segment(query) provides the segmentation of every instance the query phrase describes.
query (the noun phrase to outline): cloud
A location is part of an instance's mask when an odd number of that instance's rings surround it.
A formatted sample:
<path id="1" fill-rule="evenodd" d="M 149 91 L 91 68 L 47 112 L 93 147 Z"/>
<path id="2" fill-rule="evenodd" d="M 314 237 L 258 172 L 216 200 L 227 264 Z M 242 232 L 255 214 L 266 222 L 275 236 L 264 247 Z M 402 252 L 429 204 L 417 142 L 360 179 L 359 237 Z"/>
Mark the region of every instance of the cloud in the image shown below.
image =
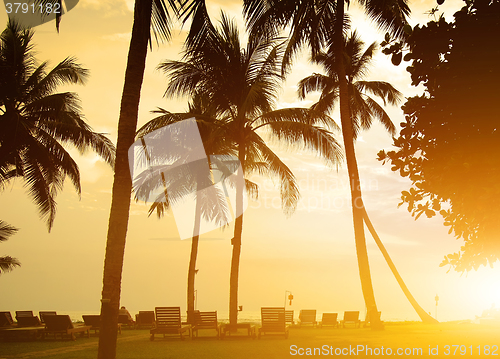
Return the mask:
<path id="1" fill-rule="evenodd" d="M 113 0 L 80 0 L 79 5 L 83 8 L 94 10 L 99 10 L 103 13 L 109 15 L 117 12 L 122 13 L 126 11 L 129 12 L 133 12 L 134 0 L 123 0 L 119 1 Z"/>
<path id="2" fill-rule="evenodd" d="M 130 42 L 131 34 L 132 33 L 129 32 L 125 33 L 117 33 L 110 35 L 105 35 L 101 37 L 105 40 L 114 41 L 126 42 Z"/>

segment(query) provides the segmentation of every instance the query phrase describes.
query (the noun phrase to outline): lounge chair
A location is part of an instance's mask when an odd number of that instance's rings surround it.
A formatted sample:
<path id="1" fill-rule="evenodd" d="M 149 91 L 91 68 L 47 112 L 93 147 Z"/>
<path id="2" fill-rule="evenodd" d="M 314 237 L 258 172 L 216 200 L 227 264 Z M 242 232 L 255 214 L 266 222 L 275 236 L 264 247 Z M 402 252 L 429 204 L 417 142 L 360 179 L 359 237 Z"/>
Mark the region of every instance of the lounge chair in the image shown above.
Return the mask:
<path id="1" fill-rule="evenodd" d="M 317 323 L 316 318 L 316 310 L 301 310 L 299 316 L 299 324 L 300 326 L 310 324 L 314 327 Z"/>
<path id="2" fill-rule="evenodd" d="M 0 312 L 0 327 L 3 328 L 13 327 L 14 326 L 14 322 L 12 316 L 10 312 Z"/>
<path id="3" fill-rule="evenodd" d="M 0 312 L 0 340 L 8 340 L 6 341 L 15 340 L 36 340 L 41 334 L 45 328 L 39 321 L 38 317 L 34 316 L 19 316 L 18 323 L 14 323 L 12 316 L 10 312 Z"/>
<path id="4" fill-rule="evenodd" d="M 217 311 L 213 311 L 205 312 L 195 311 L 194 316 L 194 324 L 192 328 L 192 338 L 194 339 L 198 337 L 198 331 L 201 329 L 215 329 L 216 333 L 216 337 L 219 338 L 220 336 L 220 331 L 221 327 L 217 319 Z"/>
<path id="5" fill-rule="evenodd" d="M 166 334 L 179 335 L 181 340 L 185 340 L 184 339 L 183 333 L 187 331 L 189 337 L 191 326 L 189 325 L 183 325 L 181 322 L 181 314 L 180 307 L 155 307 L 155 320 L 153 328 L 150 331 L 150 340 L 153 341 L 155 334 L 163 334 L 164 338 Z"/>
<path id="6" fill-rule="evenodd" d="M 135 315 L 136 321 L 136 329 L 140 329 L 141 327 L 145 327 L 150 328 L 153 326 L 155 319 L 155 312 L 153 311 L 139 311 L 139 313 Z"/>
<path id="7" fill-rule="evenodd" d="M 359 312 L 360 311 L 345 311 L 343 320 L 341 322 L 343 328 L 345 328 L 345 324 L 353 324 L 359 328 L 360 327 Z"/>
<path id="8" fill-rule="evenodd" d="M 90 326 L 90 330 L 94 330 L 94 334 L 97 334 L 97 332 L 100 328 L 100 315 L 82 315 L 82 317 L 86 326 Z M 118 323 L 118 333 L 122 334 L 121 333 L 121 325 L 122 324 Z"/>
<path id="9" fill-rule="evenodd" d="M 44 317 L 46 327 L 43 336 L 44 340 L 46 335 L 50 334 L 54 334 L 54 339 L 56 339 L 57 335 L 60 334 L 62 340 L 65 335 L 69 336 L 72 340 L 76 340 L 75 333 L 81 333 L 82 337 L 86 332 L 88 339 L 90 336 L 90 326 L 75 326 L 70 319 L 69 315 L 48 315 Z"/>
<path id="10" fill-rule="evenodd" d="M 324 326 L 331 326 L 339 328 L 338 327 L 338 322 L 337 317 L 338 319 L 338 313 L 323 313 L 322 315 L 322 319 L 319 325 L 320 329 L 321 328 Z"/>
<path id="11" fill-rule="evenodd" d="M 33 311 L 16 311 L 16 322 L 19 318 L 20 317 L 32 317 L 34 316 Z"/>
<path id="12" fill-rule="evenodd" d="M 34 316 L 32 311 L 16 311 L 16 318 L 18 327 L 37 327 L 42 325 L 38 316 Z"/>
<path id="13" fill-rule="evenodd" d="M 287 325 L 289 325 L 293 326 L 294 324 L 294 311 L 292 310 L 285 310 L 285 321 Z"/>
<path id="14" fill-rule="evenodd" d="M 57 315 L 56 311 L 39 311 L 39 317 L 41 322 L 43 323 L 45 322 L 44 320 L 44 316 L 49 315 Z"/>
<path id="15" fill-rule="evenodd" d="M 285 307 L 261 307 L 261 315 L 262 325 L 258 331 L 258 338 L 260 339 L 262 334 L 267 335 L 284 335 L 287 339 L 289 332 L 287 324 L 286 326 L 285 311 Z"/>

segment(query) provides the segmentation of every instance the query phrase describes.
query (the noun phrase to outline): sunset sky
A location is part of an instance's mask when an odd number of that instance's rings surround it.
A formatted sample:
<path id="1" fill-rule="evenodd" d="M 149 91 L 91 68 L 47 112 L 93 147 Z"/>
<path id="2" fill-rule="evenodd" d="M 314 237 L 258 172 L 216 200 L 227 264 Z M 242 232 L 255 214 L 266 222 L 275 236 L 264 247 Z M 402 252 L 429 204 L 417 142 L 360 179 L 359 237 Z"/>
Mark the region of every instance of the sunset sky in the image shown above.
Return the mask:
<path id="1" fill-rule="evenodd" d="M 244 308 L 241 318 L 259 311 L 261 306 L 283 306 L 286 289 L 294 294 L 291 309 L 317 309 L 318 313 L 351 310 L 365 311 L 357 267 L 346 164 L 337 168 L 328 168 L 314 154 L 283 148 L 276 144 L 275 148 L 299 179 L 302 198 L 297 211 L 287 219 L 279 207 L 279 189 L 272 180 L 253 178 L 260 186 L 260 199 L 251 203 L 245 212 L 240 269 L 239 302 Z M 80 199 L 69 182 L 57 197 L 58 209 L 54 226 L 50 234 L 19 179 L 0 192 L 0 219 L 21 230 L 8 241 L 0 244 L 0 254 L 18 258 L 23 266 L 0 276 L 0 310 L 56 310 L 60 312 L 99 312 L 103 265 L 113 174 L 109 166 L 90 153 L 81 157 L 76 150 L 71 150 L 80 166 L 82 190 Z M 472 319 L 494 303 L 500 307 L 500 270 L 488 268 L 462 275 L 439 265 L 444 255 L 458 251 L 462 243 L 449 235 L 440 218 L 414 220 L 404 206 L 397 208 L 402 190 L 408 189 L 410 183 L 376 160 L 377 151 L 391 148 L 392 139 L 378 123 L 359 138 L 356 148 L 366 207 L 373 223 L 406 284 L 423 309 L 435 315 L 435 295 L 439 295 L 438 320 Z M 79 94 L 86 119 L 95 131 L 106 133 L 116 143 L 118 114 L 133 16 L 133 0 L 81 0 L 76 8 L 63 16 L 59 35 L 53 21 L 35 28 L 36 57 L 40 62 L 47 60 L 54 66 L 68 56 L 75 56 L 82 65 L 91 71 L 87 85 L 58 89 L 74 91 Z M 121 303 L 134 314 L 140 310 L 153 310 L 155 306 L 180 306 L 185 313 L 190 240 L 180 240 L 173 215 L 160 219 L 147 216 L 148 204 L 132 203 L 123 271 Z M 218 310 L 222 318 L 227 317 L 232 227 L 202 235 L 198 255 L 196 283 L 198 310 Z M 163 98 L 167 78 L 154 68 L 164 59 L 179 59 L 186 29 L 177 28 L 171 42 L 155 47 L 148 54 L 139 115 L 139 127 L 154 117 L 149 112 L 159 106 L 175 113 L 186 110 L 186 99 L 167 100 Z M 374 241 L 367 232 L 367 241 L 376 300 L 383 320 L 419 320 L 397 284 Z M 386 56 L 378 54 L 369 79 L 389 81 L 407 97 L 423 92 L 421 88 L 412 88 L 404 64 L 394 67 Z M 299 80 L 320 69 L 309 64 L 306 55 L 297 60 L 283 88 L 279 101 L 279 107 L 310 106 L 316 97 L 299 102 L 295 90 Z M 353 4 L 349 10 L 355 27 L 367 44 L 384 38 Z M 218 20 L 221 8 L 238 21 L 243 35 L 240 0 L 207 1 L 210 13 Z M 435 0 L 410 1 L 412 25 L 432 19 L 425 13 L 435 5 Z M 448 19 L 465 3 L 458 0 L 447 0 L 441 8 Z M 396 125 L 404 120 L 402 110 L 389 107 L 388 112 Z M 0 11 L 0 24 L 7 24 L 6 12 Z"/>

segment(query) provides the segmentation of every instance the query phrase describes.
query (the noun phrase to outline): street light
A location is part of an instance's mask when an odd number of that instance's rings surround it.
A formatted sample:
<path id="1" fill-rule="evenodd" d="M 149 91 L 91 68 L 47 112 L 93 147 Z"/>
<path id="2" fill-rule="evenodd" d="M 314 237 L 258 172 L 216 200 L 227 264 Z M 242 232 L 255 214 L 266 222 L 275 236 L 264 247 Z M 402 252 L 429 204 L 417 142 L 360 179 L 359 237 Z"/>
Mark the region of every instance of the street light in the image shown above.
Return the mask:
<path id="1" fill-rule="evenodd" d="M 293 304 L 292 303 L 293 298 L 293 294 L 289 291 L 286 290 L 285 293 L 285 302 L 284 306 L 286 309 L 287 302 L 287 298 L 289 301 L 289 305 Z M 287 297 L 287 293 L 289 294 Z"/>

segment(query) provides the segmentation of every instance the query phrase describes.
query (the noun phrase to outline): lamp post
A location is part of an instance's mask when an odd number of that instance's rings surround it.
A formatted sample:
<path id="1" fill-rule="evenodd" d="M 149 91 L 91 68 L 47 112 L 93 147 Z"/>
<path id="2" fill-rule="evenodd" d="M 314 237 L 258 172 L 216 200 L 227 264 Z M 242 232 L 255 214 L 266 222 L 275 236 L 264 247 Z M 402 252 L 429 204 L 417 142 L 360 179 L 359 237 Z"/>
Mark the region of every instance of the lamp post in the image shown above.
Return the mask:
<path id="1" fill-rule="evenodd" d="M 434 298 L 436 302 L 435 317 L 437 321 L 437 312 L 438 306 L 439 296 L 436 294 L 435 298 Z"/>
<path id="2" fill-rule="evenodd" d="M 293 294 L 290 291 L 286 290 L 285 293 L 285 299 L 284 306 L 286 310 L 287 300 L 289 300 L 289 305 L 293 304 L 292 303 L 293 298 Z M 288 293 L 288 297 L 287 295 Z"/>

